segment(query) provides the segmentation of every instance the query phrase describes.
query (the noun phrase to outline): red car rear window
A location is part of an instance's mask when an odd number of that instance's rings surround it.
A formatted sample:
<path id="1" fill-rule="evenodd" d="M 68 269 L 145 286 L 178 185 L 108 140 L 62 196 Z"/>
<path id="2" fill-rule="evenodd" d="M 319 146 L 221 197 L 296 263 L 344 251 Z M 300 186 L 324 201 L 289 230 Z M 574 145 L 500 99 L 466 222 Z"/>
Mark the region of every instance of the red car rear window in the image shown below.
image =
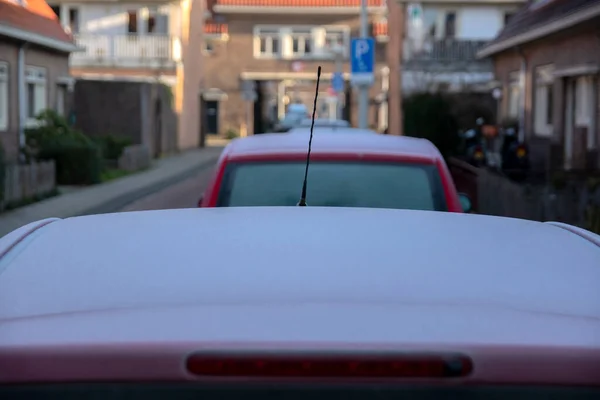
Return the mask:
<path id="1" fill-rule="evenodd" d="M 435 165 L 391 162 L 330 161 L 311 161 L 308 178 L 307 201 L 310 206 L 358 207 L 447 211 L 440 175 Z M 217 206 L 223 207 L 236 206 L 294 206 L 298 202 L 304 175 L 305 163 L 301 161 L 274 161 L 272 162 L 242 162 L 232 163 L 227 166 L 219 195 Z"/>

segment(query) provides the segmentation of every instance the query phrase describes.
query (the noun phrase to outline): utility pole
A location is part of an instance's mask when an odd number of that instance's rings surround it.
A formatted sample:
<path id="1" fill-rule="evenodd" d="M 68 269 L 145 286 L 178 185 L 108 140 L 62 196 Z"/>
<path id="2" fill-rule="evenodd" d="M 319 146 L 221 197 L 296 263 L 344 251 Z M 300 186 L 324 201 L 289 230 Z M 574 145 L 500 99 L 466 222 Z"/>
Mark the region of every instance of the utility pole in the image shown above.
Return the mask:
<path id="1" fill-rule="evenodd" d="M 366 129 L 368 128 L 368 114 L 369 92 L 369 86 L 364 84 L 359 86 L 359 128 Z M 367 4 L 367 0 L 361 0 L 360 21 L 360 38 L 368 38 L 368 21 Z"/>

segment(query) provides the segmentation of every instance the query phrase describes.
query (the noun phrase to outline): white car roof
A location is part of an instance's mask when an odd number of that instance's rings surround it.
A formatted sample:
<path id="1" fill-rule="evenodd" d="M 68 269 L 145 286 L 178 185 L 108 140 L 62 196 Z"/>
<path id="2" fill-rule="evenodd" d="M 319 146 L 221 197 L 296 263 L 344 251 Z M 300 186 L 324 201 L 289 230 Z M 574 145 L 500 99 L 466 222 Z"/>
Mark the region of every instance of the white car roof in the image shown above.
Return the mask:
<path id="1" fill-rule="evenodd" d="M 350 208 L 258 207 L 254 208 L 218 208 L 152 211 L 97 215 L 34 223 L 0 240 L 0 343 L 7 345 L 55 343 L 204 340 L 278 342 L 447 343 L 586 346 L 600 348 L 600 246 L 559 226 L 523 220 L 443 212 Z"/>
<path id="2" fill-rule="evenodd" d="M 342 120 L 320 119 L 315 119 L 315 127 L 319 126 L 323 126 L 350 127 L 349 121 Z M 299 127 L 310 127 L 312 124 L 312 120 L 309 118 L 305 118 L 300 122 Z"/>
<path id="3" fill-rule="evenodd" d="M 312 146 L 312 154 L 325 153 L 346 153 L 383 154 L 397 156 L 420 156 L 431 160 L 442 157 L 437 148 L 429 141 L 425 139 L 401 136 L 374 134 L 357 134 L 352 130 L 342 129 L 334 131 L 327 128 L 315 128 Z M 294 130 L 287 133 L 269 133 L 256 135 L 235 139 L 223 150 L 233 157 L 239 156 L 268 154 L 293 154 L 306 153 L 308 146 L 308 135 L 296 134 L 301 131 Z"/>
<path id="4" fill-rule="evenodd" d="M 331 126 L 323 125 L 319 126 L 315 125 L 313 133 L 318 133 L 320 134 L 325 133 L 329 133 L 362 134 L 378 134 L 378 132 L 368 129 L 355 128 L 351 127 L 335 126 Z M 297 133 L 310 134 L 310 126 L 299 126 L 291 129 L 288 133 Z"/>

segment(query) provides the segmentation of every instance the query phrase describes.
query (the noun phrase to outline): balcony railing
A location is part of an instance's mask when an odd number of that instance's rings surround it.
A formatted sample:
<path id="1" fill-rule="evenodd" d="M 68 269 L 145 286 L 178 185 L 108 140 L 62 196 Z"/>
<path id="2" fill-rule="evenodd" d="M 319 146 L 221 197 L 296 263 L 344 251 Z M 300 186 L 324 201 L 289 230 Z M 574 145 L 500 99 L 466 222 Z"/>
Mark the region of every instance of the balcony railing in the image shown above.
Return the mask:
<path id="1" fill-rule="evenodd" d="M 78 46 L 82 47 L 85 51 L 73 53 L 71 57 L 71 65 L 80 67 L 89 66 L 95 67 L 100 66 L 119 68 L 170 68 L 175 66 L 176 62 L 181 61 L 181 46 L 178 38 L 167 35 L 139 35 L 135 34 L 125 35 L 110 35 L 80 34 L 75 36 L 75 40 Z"/>
<path id="2" fill-rule="evenodd" d="M 406 61 L 442 62 L 466 62 L 477 61 L 476 54 L 488 41 L 481 41 L 454 39 L 430 39 L 425 41 L 419 49 L 415 48 L 413 41 L 409 40 L 405 41 L 405 53 L 404 57 Z"/>

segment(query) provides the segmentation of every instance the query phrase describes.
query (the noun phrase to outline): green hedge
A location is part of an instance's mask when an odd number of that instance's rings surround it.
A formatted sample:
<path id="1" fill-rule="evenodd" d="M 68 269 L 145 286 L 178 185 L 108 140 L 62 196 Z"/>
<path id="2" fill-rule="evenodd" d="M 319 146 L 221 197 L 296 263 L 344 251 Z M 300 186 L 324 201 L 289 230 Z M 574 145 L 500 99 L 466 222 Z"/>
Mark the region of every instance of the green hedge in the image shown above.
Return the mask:
<path id="1" fill-rule="evenodd" d="M 100 148 L 93 143 L 83 143 L 66 138 L 54 142 L 40 149 L 37 158 L 41 160 L 54 160 L 56 165 L 56 175 L 57 183 L 68 185 L 95 184 L 101 182 L 101 174 L 103 165 L 102 160 L 102 154 Z"/>
<path id="2" fill-rule="evenodd" d="M 108 136 L 97 137 L 92 140 L 101 148 L 103 157 L 108 160 L 118 160 L 121 156 L 125 148 L 131 145 L 132 141 L 130 138 L 111 135 L 106 135 Z"/>
<path id="3" fill-rule="evenodd" d="M 103 158 L 101 148 L 89 138 L 69 125 L 65 118 L 50 110 L 41 113 L 37 118 L 40 123 L 38 127 L 25 130 L 27 147 L 25 153 L 29 159 L 33 158 L 37 160 L 54 160 L 56 165 L 56 178 L 58 184 L 69 185 L 92 184 L 99 183 L 102 169 L 102 162 Z"/>

